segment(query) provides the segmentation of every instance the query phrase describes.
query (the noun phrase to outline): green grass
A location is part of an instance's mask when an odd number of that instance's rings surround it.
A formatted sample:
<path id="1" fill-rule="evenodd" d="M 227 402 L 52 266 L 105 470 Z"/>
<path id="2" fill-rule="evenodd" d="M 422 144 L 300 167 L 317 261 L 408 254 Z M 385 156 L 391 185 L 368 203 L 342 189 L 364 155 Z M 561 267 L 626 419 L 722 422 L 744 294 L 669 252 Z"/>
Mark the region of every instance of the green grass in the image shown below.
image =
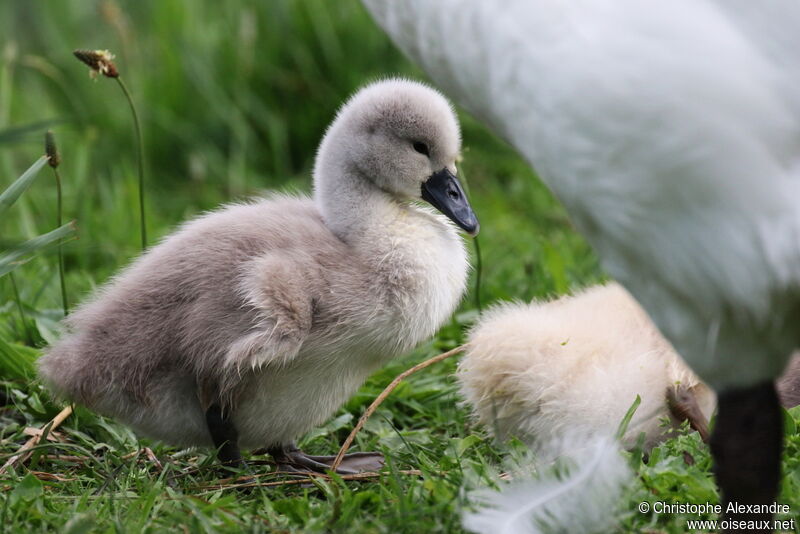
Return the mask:
<path id="1" fill-rule="evenodd" d="M 139 253 L 136 151 L 128 107 L 112 80 L 90 81 L 86 68 L 71 56 L 74 48 L 110 48 L 136 102 L 142 118 L 146 161 L 149 242 L 168 234 L 181 221 L 221 203 L 271 189 L 310 190 L 310 168 L 318 141 L 342 100 L 362 83 L 394 73 L 425 79 L 396 51 L 355 0 L 206 1 L 186 0 L 36 2 L 7 0 L 0 5 L 0 191 L 42 154 L 42 134 L 49 126 L 58 134 L 64 194 L 64 218 L 77 220 L 79 239 L 63 245 L 67 292 L 74 304 Z M 492 483 L 508 458 L 521 455 L 520 444 L 495 444 L 460 405 L 453 377 L 456 362 L 453 358 L 411 377 L 379 408 L 355 441 L 357 450 L 381 449 L 390 461 L 386 476 L 374 481 L 319 481 L 312 485 L 257 488 L 249 493 L 201 488 L 218 480 L 210 451 L 181 451 L 137 438 L 126 427 L 79 408 L 31 463 L 0 478 L 0 532 L 302 532 L 461 532 L 460 513 L 468 505 L 467 490 Z M 483 276 L 481 300 L 546 298 L 605 279 L 594 254 L 569 224 L 563 209 L 515 153 L 464 114 L 464 172 L 482 227 Z M 59 409 L 26 371 L 42 346 L 56 338 L 62 314 L 56 255 L 52 250 L 16 270 L 16 281 L 33 340 L 21 321 L 8 277 L 0 278 L 0 452 L 4 459 L 26 441 L 25 427 L 42 427 Z M 636 513 L 639 501 L 717 501 L 707 449 L 694 434 L 683 433 L 654 451 L 646 464 L 638 454 L 628 455 L 639 480 L 628 490 L 620 532 L 682 532 L 686 517 Z M 451 322 L 431 342 L 380 371 L 323 427 L 303 439 L 300 445 L 315 453 L 334 454 L 363 410 L 397 374 L 416 362 L 459 344 L 476 313 L 474 294 L 469 294 Z M 44 173 L 0 224 L 0 250 L 54 229 L 57 187 Z M 795 409 L 787 441 L 782 500 L 800 510 L 800 413 Z M 142 457 L 125 458 L 145 445 L 152 447 L 164 469 Z M 422 477 L 400 474 L 404 469 L 421 469 Z M 53 454 L 77 457 L 78 461 L 52 459 Z M 690 467 L 684 460 L 684 450 L 696 460 Z M 269 470 L 253 458 L 256 473 Z"/>

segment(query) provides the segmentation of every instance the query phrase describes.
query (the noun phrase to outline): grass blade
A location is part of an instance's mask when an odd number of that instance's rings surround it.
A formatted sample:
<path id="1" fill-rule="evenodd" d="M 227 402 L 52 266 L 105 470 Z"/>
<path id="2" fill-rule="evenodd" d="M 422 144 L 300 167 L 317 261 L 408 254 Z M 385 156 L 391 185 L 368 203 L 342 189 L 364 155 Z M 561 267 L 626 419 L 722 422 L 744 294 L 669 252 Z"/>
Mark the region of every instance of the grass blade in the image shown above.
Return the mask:
<path id="1" fill-rule="evenodd" d="M 60 123 L 67 122 L 63 119 L 52 119 L 50 120 L 38 121 L 19 126 L 4 129 L 0 131 L 0 144 L 14 142 L 22 140 L 29 134 L 40 132 L 41 130 Z"/>
<path id="2" fill-rule="evenodd" d="M 637 393 L 637 395 L 633 402 L 626 413 L 619 425 L 616 434 L 616 440 L 622 440 L 635 413 L 641 403 L 641 398 Z"/>
<path id="3" fill-rule="evenodd" d="M 0 378 L 7 379 L 19 379 L 26 380 L 35 376 L 35 361 L 39 354 L 39 350 L 22 345 L 11 343 L 0 337 Z"/>
<path id="4" fill-rule="evenodd" d="M 131 94 L 126 86 L 120 77 L 115 77 L 127 100 L 131 110 L 132 114 L 137 144 L 138 178 L 140 222 L 140 227 L 141 247 L 143 251 L 147 248 L 146 218 L 145 213 L 144 186 L 144 149 L 141 128 L 136 108 Z"/>
<path id="5" fill-rule="evenodd" d="M 73 221 L 57 229 L 24 242 L 0 254 L 0 278 L 31 259 L 31 254 L 37 252 L 58 241 L 74 234 L 76 229 L 74 221 Z"/>
<path id="6" fill-rule="evenodd" d="M 45 156 L 42 156 L 27 170 L 4 191 L 0 196 L 0 215 L 2 215 L 18 198 L 24 191 L 28 189 L 39 171 L 46 164 L 48 160 Z"/>

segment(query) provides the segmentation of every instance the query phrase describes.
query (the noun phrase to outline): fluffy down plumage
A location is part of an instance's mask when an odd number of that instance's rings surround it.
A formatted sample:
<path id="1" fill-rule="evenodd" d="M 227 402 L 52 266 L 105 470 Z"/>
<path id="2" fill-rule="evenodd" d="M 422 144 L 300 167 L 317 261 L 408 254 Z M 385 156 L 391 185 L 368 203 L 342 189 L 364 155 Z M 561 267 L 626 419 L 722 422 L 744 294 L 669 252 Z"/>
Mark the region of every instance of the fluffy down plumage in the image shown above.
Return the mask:
<path id="1" fill-rule="evenodd" d="M 577 430 L 593 434 L 614 432 L 638 395 L 642 399 L 623 438 L 623 445 L 631 447 L 643 431 L 646 436 L 646 446 L 651 447 L 669 431 L 663 424 L 664 419 L 678 423 L 669 413 L 666 394 L 671 386 L 682 385 L 693 392 L 706 418 L 710 417 L 715 405 L 714 393 L 694 375 L 658 331 L 641 308 L 619 284 L 601 285 L 550 302 L 510 303 L 501 305 L 489 311 L 471 332 L 468 349 L 460 365 L 458 375 L 462 393 L 480 421 L 502 439 L 515 436 L 530 444 Z"/>
<path id="2" fill-rule="evenodd" d="M 403 353 L 435 332 L 456 307 L 464 291 L 468 264 L 462 241 L 448 219 L 419 204 L 424 184 L 436 173 L 453 172 L 460 147 L 459 125 L 449 103 L 435 90 L 408 80 L 383 80 L 363 88 L 343 106 L 322 141 L 315 161 L 313 198 L 275 195 L 247 204 L 227 206 L 189 222 L 141 256 L 68 317 L 65 334 L 39 360 L 40 376 L 55 394 L 126 422 L 141 434 L 177 445 L 215 446 L 208 422 L 209 406 L 223 407 L 244 448 L 285 446 L 326 419 L 387 359 Z M 413 150 L 413 139 L 428 142 L 428 156 Z"/>

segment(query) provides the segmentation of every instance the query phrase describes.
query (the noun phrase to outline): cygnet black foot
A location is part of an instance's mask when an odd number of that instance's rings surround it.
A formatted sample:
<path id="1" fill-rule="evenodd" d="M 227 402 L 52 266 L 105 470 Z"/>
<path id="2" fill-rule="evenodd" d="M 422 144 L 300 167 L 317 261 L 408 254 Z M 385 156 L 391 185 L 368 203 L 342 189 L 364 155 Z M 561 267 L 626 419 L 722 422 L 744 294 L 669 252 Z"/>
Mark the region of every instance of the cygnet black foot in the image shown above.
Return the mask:
<path id="1" fill-rule="evenodd" d="M 206 422 L 214 445 L 218 450 L 218 458 L 220 462 L 220 476 L 227 477 L 242 475 L 242 471 L 246 475 L 250 474 L 248 466 L 242 458 L 238 443 L 238 432 L 231 421 L 228 413 L 224 413 L 219 405 L 214 404 L 206 412 Z M 251 477 L 237 479 L 237 483 L 251 483 L 256 481 Z"/>
<path id="2" fill-rule="evenodd" d="M 309 471 L 322 473 L 329 472 L 336 456 L 314 456 L 306 454 L 292 444 L 268 449 L 269 454 L 275 459 L 279 470 L 294 472 L 305 472 Z M 355 452 L 357 453 L 346 454 L 335 472 L 339 474 L 354 474 L 381 470 L 385 463 L 383 454 L 375 452 Z"/>

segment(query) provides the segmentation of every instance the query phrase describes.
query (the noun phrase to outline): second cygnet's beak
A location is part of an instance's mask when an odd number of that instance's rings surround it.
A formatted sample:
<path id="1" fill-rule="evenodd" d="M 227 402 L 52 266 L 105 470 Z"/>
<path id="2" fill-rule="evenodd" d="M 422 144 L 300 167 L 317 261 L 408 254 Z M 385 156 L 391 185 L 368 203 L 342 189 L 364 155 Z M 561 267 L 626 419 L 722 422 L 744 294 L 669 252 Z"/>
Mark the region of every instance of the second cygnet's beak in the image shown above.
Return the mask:
<path id="1" fill-rule="evenodd" d="M 479 223 L 456 176 L 449 169 L 445 168 L 430 176 L 421 186 L 421 197 L 449 218 L 458 226 L 472 236 L 477 236 L 479 229 Z"/>

